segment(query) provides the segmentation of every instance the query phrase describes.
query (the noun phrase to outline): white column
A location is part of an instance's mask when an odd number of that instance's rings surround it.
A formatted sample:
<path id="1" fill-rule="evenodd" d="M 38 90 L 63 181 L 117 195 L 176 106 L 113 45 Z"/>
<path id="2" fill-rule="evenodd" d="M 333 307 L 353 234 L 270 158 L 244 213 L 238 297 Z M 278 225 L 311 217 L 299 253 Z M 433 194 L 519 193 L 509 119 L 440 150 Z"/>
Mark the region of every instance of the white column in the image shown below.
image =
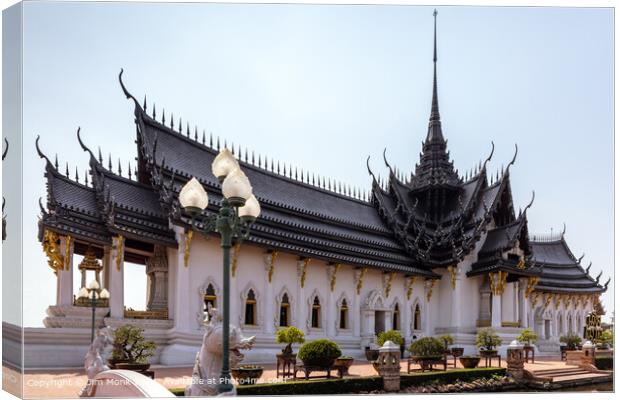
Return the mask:
<path id="1" fill-rule="evenodd" d="M 275 301 L 273 293 L 273 286 L 271 282 L 269 282 L 269 272 L 272 262 L 275 252 L 264 254 L 264 264 L 265 268 L 264 275 L 264 294 L 261 298 L 263 303 L 263 326 L 262 328 L 264 333 L 270 334 L 275 332 L 274 319 L 275 321 Z M 276 267 L 274 262 L 272 280 L 275 278 L 276 271 Z"/>
<path id="2" fill-rule="evenodd" d="M 360 282 L 360 280 L 364 278 L 362 275 L 364 270 L 360 268 L 356 268 L 353 270 L 355 287 L 355 292 L 353 296 L 353 302 L 351 310 L 353 333 L 354 337 L 361 337 L 364 331 L 362 329 L 362 324 L 363 318 L 361 308 L 361 301 L 360 303 L 361 290 L 359 294 L 357 292 L 357 287 Z"/>
<path id="3" fill-rule="evenodd" d="M 452 291 L 451 314 L 451 327 L 455 328 L 461 326 L 461 319 L 462 309 L 461 300 L 462 284 L 461 280 L 462 278 L 461 274 L 463 269 L 462 267 L 455 267 L 455 283 L 454 287 Z M 451 279 L 450 274 L 447 278 Z"/>
<path id="4" fill-rule="evenodd" d="M 110 250 L 111 252 L 110 246 L 104 246 L 103 251 L 102 266 L 103 264 L 103 287 L 107 289 L 109 289 L 110 285 L 110 270 L 112 266 L 110 255 Z"/>
<path id="5" fill-rule="evenodd" d="M 424 296 L 425 298 L 423 302 L 424 305 L 423 310 L 423 316 L 424 324 L 423 329 L 425 333 L 425 336 L 429 336 L 433 334 L 431 327 L 431 316 L 430 318 L 431 311 L 431 307 L 432 295 L 429 301 L 428 295 L 431 290 L 433 290 L 430 279 L 425 282 L 425 291 Z"/>
<path id="6" fill-rule="evenodd" d="M 174 323 L 176 330 L 191 331 L 190 327 L 197 326 L 193 321 L 198 316 L 192 315 L 191 308 L 191 300 L 193 293 L 191 293 L 191 268 L 192 263 L 191 248 L 190 249 L 190 257 L 188 261 L 188 266 L 186 266 L 184 261 L 186 236 L 183 228 L 179 227 L 174 228 L 176 234 L 178 246 L 177 250 L 169 249 L 169 270 L 174 269 L 176 277 L 174 296 Z M 193 239 L 198 239 L 195 233 Z M 202 307 L 199 311 L 202 313 Z"/>
<path id="7" fill-rule="evenodd" d="M 519 325 L 521 328 L 525 328 L 528 326 L 527 317 L 527 304 L 528 300 L 525 295 L 525 293 L 528 283 L 528 278 L 520 278 L 518 282 L 518 292 L 517 296 L 518 310 L 517 312 Z"/>
<path id="8" fill-rule="evenodd" d="M 325 333 L 327 337 L 331 337 L 335 336 L 336 332 L 336 327 L 335 323 L 336 319 L 334 318 L 335 304 L 333 304 L 333 292 L 331 288 L 331 278 L 336 279 L 337 270 L 335 264 L 329 264 L 326 266 L 327 278 L 327 288 L 326 305 L 322 307 L 326 310 L 326 322 Z"/>
<path id="9" fill-rule="evenodd" d="M 493 293 L 491 295 L 492 299 L 491 322 L 491 326 L 495 328 L 500 328 L 502 320 L 502 303 L 501 301 L 502 295 Z"/>
<path id="10" fill-rule="evenodd" d="M 110 285 L 109 289 L 110 295 L 109 303 L 110 309 L 110 316 L 113 318 L 124 318 L 124 250 L 124 245 L 123 240 L 118 237 L 114 237 L 112 248 L 110 252 L 110 263 L 111 265 L 109 278 L 110 280 Z"/>
<path id="11" fill-rule="evenodd" d="M 73 305 L 73 263 L 74 243 L 71 239 L 67 250 L 67 236 L 60 236 L 60 249 L 61 253 L 64 257 L 64 264 L 62 269 L 57 270 L 57 298 L 56 305 Z"/>
<path id="12" fill-rule="evenodd" d="M 295 315 L 296 326 L 301 330 L 305 331 L 306 325 L 306 309 L 307 301 L 305 297 L 305 282 L 301 281 L 305 278 L 304 274 L 307 274 L 308 266 L 309 262 L 303 259 L 299 259 L 297 262 L 297 291 L 295 300 L 295 304 L 296 308 Z"/>

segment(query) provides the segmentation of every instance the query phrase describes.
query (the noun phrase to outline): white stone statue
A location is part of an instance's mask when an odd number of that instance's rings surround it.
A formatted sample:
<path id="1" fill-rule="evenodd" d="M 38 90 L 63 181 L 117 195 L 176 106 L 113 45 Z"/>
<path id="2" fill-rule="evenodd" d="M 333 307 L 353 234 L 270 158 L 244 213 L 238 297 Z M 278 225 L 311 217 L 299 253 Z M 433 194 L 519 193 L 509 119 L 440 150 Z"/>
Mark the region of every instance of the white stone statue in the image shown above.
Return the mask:
<path id="1" fill-rule="evenodd" d="M 93 380 L 98 373 L 108 370 L 109 368 L 106 364 L 102 356 L 107 345 L 113 342 L 109 326 L 98 330 L 96 335 L 84 359 L 84 366 L 88 379 L 87 385 L 82 390 L 79 395 L 81 397 L 91 397 L 94 388 L 93 385 Z"/>
<path id="2" fill-rule="evenodd" d="M 213 308 L 208 308 L 209 319 L 205 323 L 205 332 L 201 348 L 197 354 L 192 376 L 192 382 L 185 390 L 185 396 L 214 396 L 218 394 L 217 386 L 220 382 L 220 373 L 223 359 L 222 348 L 223 337 L 222 332 L 222 318 L 217 309 Z M 247 338 L 243 336 L 241 330 L 234 325 L 230 325 L 229 345 L 230 351 L 229 355 L 230 359 L 230 367 L 233 368 L 244 358 L 240 351 L 242 349 L 251 349 L 255 341 L 255 336 Z"/>

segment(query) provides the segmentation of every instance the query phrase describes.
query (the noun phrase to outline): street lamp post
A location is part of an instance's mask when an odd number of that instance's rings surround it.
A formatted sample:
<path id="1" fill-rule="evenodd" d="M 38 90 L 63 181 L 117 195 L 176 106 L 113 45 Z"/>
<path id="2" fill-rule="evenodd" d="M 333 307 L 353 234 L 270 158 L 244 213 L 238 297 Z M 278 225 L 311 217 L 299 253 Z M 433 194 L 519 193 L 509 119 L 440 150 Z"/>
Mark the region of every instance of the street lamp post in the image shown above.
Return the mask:
<path id="1" fill-rule="evenodd" d="M 222 328 L 223 342 L 223 358 L 218 389 L 219 393 L 231 392 L 233 388 L 231 383 L 229 358 L 230 288 L 230 250 L 234 242 L 239 243 L 249 236 L 250 227 L 260 213 L 260 206 L 252 191 L 252 187 L 247 177 L 243 172 L 234 156 L 228 149 L 224 148 L 215 158 L 212 164 L 212 171 L 221 184 L 224 197 L 221 202 L 221 206 L 217 214 L 202 217 L 202 212 L 208 207 L 208 195 L 198 180 L 194 177 L 186 183 L 179 194 L 180 204 L 191 218 L 191 227 L 206 236 L 213 232 L 218 232 L 221 236 L 221 245 L 223 252 L 223 324 Z"/>
<path id="2" fill-rule="evenodd" d="M 102 299 L 104 300 L 109 298 L 109 292 L 105 289 L 101 289 L 99 284 L 96 280 L 92 280 L 86 287 L 81 288 L 78 294 L 78 298 L 89 299 L 92 311 L 91 326 L 91 337 L 90 342 L 92 343 L 94 341 L 95 321 L 96 308 L 98 299 Z"/>

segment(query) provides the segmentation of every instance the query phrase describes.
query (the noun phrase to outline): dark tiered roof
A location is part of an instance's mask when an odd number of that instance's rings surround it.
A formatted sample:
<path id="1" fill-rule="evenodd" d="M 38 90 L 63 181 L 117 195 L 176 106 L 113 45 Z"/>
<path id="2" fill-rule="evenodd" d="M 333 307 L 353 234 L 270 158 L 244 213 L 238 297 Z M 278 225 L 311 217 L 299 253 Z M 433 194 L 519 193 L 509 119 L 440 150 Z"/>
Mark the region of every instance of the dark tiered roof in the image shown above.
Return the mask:
<path id="1" fill-rule="evenodd" d="M 240 165 L 252 183 L 263 211 L 252 228 L 248 241 L 271 250 L 282 250 L 299 256 L 432 278 L 440 277 L 432 269 L 456 264 L 473 251 L 480 240 L 485 238 L 469 276 L 496 271 L 509 271 L 509 280 L 521 276 L 541 276 L 537 289 L 546 291 L 599 292 L 606 289 L 583 270 L 562 239 L 559 243 L 530 241 L 528 237 L 526 210 L 515 217 L 509 174 L 517 153 L 495 182 L 488 182 L 486 165 L 493 155 L 493 150 L 473 176 L 461 177 L 454 168 L 441 127 L 438 98 L 436 64 L 437 58 L 435 38 L 433 92 L 428 132 L 418 164 L 408 180 L 395 172 L 383 156 L 390 175 L 387 183 L 380 183 L 368 167 L 373 179 L 369 201 L 353 192 L 315 179 L 286 167 L 267 165 L 267 160 L 236 150 Z M 167 127 L 164 114 L 160 123 L 146 113 L 146 102 L 142 107 L 123 85 L 120 72 L 119 80 L 126 97 L 133 101 L 137 133 L 138 159 L 137 181 L 122 177 L 103 165 L 82 142 L 78 132 L 79 144 L 91 154 L 90 169 L 92 187 L 77 183 L 62 175 L 47 158 L 46 175 L 48 182 L 48 210 L 42 209 L 41 229 L 51 229 L 86 242 L 109 244 L 113 235 L 123 235 L 133 247 L 140 247 L 141 243 L 177 246 L 170 224 L 189 226 L 189 220 L 180 207 L 177 194 L 190 177 L 196 177 L 209 192 L 210 204 L 205 214 L 216 213 L 222 200 L 219 183 L 211 172 L 211 163 L 220 149 L 219 140 L 199 143 L 197 131 L 192 135 L 179 120 L 176 131 L 171 117 Z"/>
<path id="2" fill-rule="evenodd" d="M 566 242 L 562 234 L 559 239 L 544 241 L 530 241 L 533 254 L 533 263 L 542 269 L 536 289 L 542 291 L 564 293 L 571 293 L 575 292 L 582 293 L 599 293 L 605 291 L 609 282 L 604 285 L 600 284 L 599 281 L 601 274 L 595 279 L 589 275 L 590 266 L 585 269 L 581 266 L 582 257 L 578 259 L 573 255 Z"/>

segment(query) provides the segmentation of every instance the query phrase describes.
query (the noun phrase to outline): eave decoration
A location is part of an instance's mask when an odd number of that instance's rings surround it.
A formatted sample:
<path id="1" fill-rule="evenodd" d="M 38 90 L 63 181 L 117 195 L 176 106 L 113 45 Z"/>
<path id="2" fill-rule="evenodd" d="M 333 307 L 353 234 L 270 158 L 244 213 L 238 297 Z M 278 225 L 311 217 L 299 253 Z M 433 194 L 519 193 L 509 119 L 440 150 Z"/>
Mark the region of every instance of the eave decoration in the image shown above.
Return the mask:
<path id="1" fill-rule="evenodd" d="M 391 290 L 393 280 L 396 273 L 397 272 L 389 272 L 389 273 L 383 275 L 384 283 L 384 294 L 386 298 L 389 297 Z"/>
<path id="2" fill-rule="evenodd" d="M 60 251 L 59 238 L 58 234 L 54 232 L 49 230 L 45 230 L 44 233 L 43 245 L 43 249 L 48 259 L 48 264 L 54 271 L 56 274 L 58 270 L 62 270 L 64 266 L 64 258 Z"/>
<path id="3" fill-rule="evenodd" d="M 528 297 L 531 295 L 534 290 L 540 279 L 540 277 L 536 276 L 532 276 L 528 278 L 527 288 L 526 286 L 525 296 Z"/>
<path id="4" fill-rule="evenodd" d="M 532 307 L 535 307 L 537 304 L 538 300 L 540 296 L 540 292 L 536 291 L 531 294 L 530 299 Z"/>
<path id="5" fill-rule="evenodd" d="M 366 274 L 368 267 L 366 267 L 359 269 L 355 270 L 356 280 L 356 292 L 359 296 L 363 287 L 365 274 Z"/>
<path id="6" fill-rule="evenodd" d="M 456 280 L 457 272 L 455 267 L 451 265 L 447 267 L 447 271 L 449 272 L 450 276 L 450 281 L 452 289 L 455 290 L 456 286 Z"/>
<path id="7" fill-rule="evenodd" d="M 328 267 L 328 276 L 330 283 L 330 290 L 333 292 L 335 288 L 337 276 L 337 273 L 341 266 L 341 264 L 340 263 L 336 263 L 334 264 L 329 264 Z"/>
<path id="8" fill-rule="evenodd" d="M 190 248 L 193 237 L 193 230 L 188 230 L 184 235 L 184 267 L 188 267 L 189 260 L 190 256 Z"/>
<path id="9" fill-rule="evenodd" d="M 268 282 L 271 283 L 272 281 L 273 274 L 275 270 L 275 263 L 278 255 L 278 251 L 276 250 L 272 250 L 265 255 L 265 259 L 267 267 L 268 275 Z"/>
<path id="10" fill-rule="evenodd" d="M 544 308 L 547 308 L 549 305 L 553 297 L 553 295 L 549 293 L 546 293 L 544 299 Z"/>
<path id="11" fill-rule="evenodd" d="M 427 302 L 430 302 L 433 293 L 433 289 L 437 282 L 437 279 L 430 279 L 425 282 L 425 285 L 427 289 L 427 295 L 426 293 Z"/>
<path id="12" fill-rule="evenodd" d="M 66 236 L 65 248 L 64 263 L 64 269 L 69 272 L 70 266 L 72 250 L 73 240 L 72 236 L 68 235 L 70 236 Z"/>
<path id="13" fill-rule="evenodd" d="M 305 284 L 307 269 L 308 264 L 310 260 L 310 258 L 301 258 L 298 262 L 298 276 L 300 279 L 300 288 L 304 288 Z"/>
<path id="14" fill-rule="evenodd" d="M 502 295 L 505 288 L 508 272 L 500 271 L 495 273 L 490 272 L 489 275 L 490 288 L 494 295 Z"/>
<path id="15" fill-rule="evenodd" d="M 561 296 L 557 294 L 554 294 L 553 297 L 554 302 L 554 306 L 556 310 L 559 308 L 561 301 Z"/>

